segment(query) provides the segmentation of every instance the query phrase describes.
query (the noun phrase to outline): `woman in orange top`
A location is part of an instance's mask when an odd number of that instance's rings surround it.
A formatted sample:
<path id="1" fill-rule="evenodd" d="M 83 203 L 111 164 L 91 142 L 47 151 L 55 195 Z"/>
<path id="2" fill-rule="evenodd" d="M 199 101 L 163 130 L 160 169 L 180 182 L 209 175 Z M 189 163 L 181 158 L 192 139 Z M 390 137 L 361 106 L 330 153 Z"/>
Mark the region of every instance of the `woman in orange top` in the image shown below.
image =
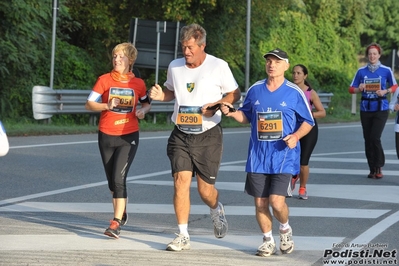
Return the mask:
<path id="1" fill-rule="evenodd" d="M 144 81 L 140 78 L 136 77 L 132 72 L 132 68 L 138 53 L 136 48 L 130 43 L 122 43 L 115 46 L 112 52 L 113 58 L 113 70 L 109 73 L 100 76 L 94 86 L 88 98 L 85 106 L 87 110 L 97 111 L 101 111 L 99 123 L 98 144 L 108 183 L 113 198 L 114 218 L 110 222 L 110 226 L 105 230 L 104 234 L 111 237 L 119 238 L 120 230 L 120 226 L 126 224 L 128 217 L 126 211 L 127 198 L 126 179 L 127 174 L 135 156 L 139 143 L 139 126 L 138 119 L 143 119 L 145 114 L 149 112 L 151 105 L 146 93 L 146 87 Z M 141 104 L 141 109 L 136 108 L 139 101 Z"/>

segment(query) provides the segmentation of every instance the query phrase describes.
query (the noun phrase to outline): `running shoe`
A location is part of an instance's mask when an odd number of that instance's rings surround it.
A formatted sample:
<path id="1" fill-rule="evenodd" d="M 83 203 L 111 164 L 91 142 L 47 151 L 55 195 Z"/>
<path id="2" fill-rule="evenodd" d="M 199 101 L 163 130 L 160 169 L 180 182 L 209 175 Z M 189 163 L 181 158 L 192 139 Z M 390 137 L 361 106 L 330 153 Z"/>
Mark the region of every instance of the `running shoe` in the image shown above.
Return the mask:
<path id="1" fill-rule="evenodd" d="M 300 187 L 299 191 L 299 195 L 298 198 L 301 199 L 306 200 L 308 199 L 307 192 L 305 187 Z"/>
<path id="2" fill-rule="evenodd" d="M 126 208 L 125 208 L 121 221 L 120 225 L 123 226 L 127 224 L 128 219 L 128 215 L 126 211 Z"/>
<path id="3" fill-rule="evenodd" d="M 370 168 L 370 172 L 367 177 L 370 178 L 375 179 L 375 168 Z"/>
<path id="4" fill-rule="evenodd" d="M 375 179 L 379 179 L 383 178 L 383 173 L 382 175 L 381 167 L 377 167 L 379 168 L 376 168 L 376 172 L 374 177 Z"/>
<path id="5" fill-rule="evenodd" d="M 297 180 L 298 182 L 299 176 L 300 175 L 293 175 L 292 179 L 291 180 L 291 190 L 294 191 Z"/>
<path id="6" fill-rule="evenodd" d="M 128 201 L 128 197 L 126 200 L 126 204 L 123 215 L 121 221 L 120 225 L 122 226 L 126 225 L 128 220 L 128 216 L 127 211 L 126 212 Z"/>
<path id="7" fill-rule="evenodd" d="M 222 238 L 227 234 L 228 228 L 228 224 L 225 215 L 224 207 L 222 203 L 218 202 L 219 207 L 219 211 L 217 212 L 212 212 L 212 209 L 210 212 L 214 227 L 214 234 L 216 238 Z"/>
<path id="8" fill-rule="evenodd" d="M 272 241 L 270 237 L 265 237 L 264 236 L 262 245 L 259 246 L 256 254 L 257 256 L 266 257 L 267 257 L 275 253 L 276 253 L 276 245 L 274 241 Z"/>
<path id="9" fill-rule="evenodd" d="M 119 222 L 115 220 L 111 220 L 110 222 L 110 226 L 105 230 L 104 234 L 110 237 L 112 237 L 118 239 L 120 234 L 120 224 Z"/>
<path id="10" fill-rule="evenodd" d="M 171 251 L 175 251 L 188 250 L 191 248 L 190 244 L 190 240 L 189 236 L 185 236 L 181 234 L 175 234 L 177 235 L 175 239 L 167 245 L 166 250 Z"/>
<path id="11" fill-rule="evenodd" d="M 282 253 L 283 254 L 287 254 L 291 253 L 294 249 L 294 242 L 292 239 L 292 228 L 290 227 L 289 229 L 283 230 L 285 231 L 280 230 L 280 250 Z"/>

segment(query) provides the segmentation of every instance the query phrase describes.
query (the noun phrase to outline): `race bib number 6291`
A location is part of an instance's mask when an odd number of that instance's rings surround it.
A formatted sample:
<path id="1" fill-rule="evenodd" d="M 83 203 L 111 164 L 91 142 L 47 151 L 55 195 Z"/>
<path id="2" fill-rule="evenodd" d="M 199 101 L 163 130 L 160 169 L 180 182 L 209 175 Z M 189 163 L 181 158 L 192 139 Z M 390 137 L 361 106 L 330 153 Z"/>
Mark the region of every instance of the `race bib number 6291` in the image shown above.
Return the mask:
<path id="1" fill-rule="evenodd" d="M 257 122 L 258 140 L 261 141 L 273 141 L 277 140 L 282 139 L 283 130 L 282 115 L 281 111 L 277 111 L 273 112 L 261 112 L 257 113 Z"/>

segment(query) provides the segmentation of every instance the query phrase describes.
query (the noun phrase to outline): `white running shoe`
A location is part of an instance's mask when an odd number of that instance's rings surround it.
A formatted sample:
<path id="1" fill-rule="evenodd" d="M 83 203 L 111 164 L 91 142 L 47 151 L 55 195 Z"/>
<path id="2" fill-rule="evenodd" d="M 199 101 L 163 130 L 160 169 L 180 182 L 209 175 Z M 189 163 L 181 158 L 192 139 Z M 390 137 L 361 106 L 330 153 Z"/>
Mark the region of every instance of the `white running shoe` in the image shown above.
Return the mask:
<path id="1" fill-rule="evenodd" d="M 280 230 L 280 250 L 282 253 L 283 254 L 287 254 L 291 253 L 294 249 L 294 242 L 292 239 L 292 228 L 290 228 L 283 231 Z"/>
<path id="2" fill-rule="evenodd" d="M 177 235 L 175 239 L 167 245 L 167 246 L 166 250 L 171 251 L 175 251 L 188 250 L 191 248 L 190 243 L 190 238 L 189 236 L 185 236 L 181 234 L 175 234 Z"/>
<path id="3" fill-rule="evenodd" d="M 263 240 L 263 244 L 259 246 L 256 254 L 257 256 L 266 257 L 267 257 L 275 253 L 276 253 L 276 245 L 274 241 L 272 241 L 270 237 L 264 237 Z"/>
<path id="4" fill-rule="evenodd" d="M 214 234 L 216 238 L 222 238 L 227 234 L 228 228 L 228 224 L 225 215 L 224 207 L 222 203 L 218 202 L 219 207 L 219 211 L 217 212 L 210 211 L 211 218 L 213 222 L 214 226 Z"/>

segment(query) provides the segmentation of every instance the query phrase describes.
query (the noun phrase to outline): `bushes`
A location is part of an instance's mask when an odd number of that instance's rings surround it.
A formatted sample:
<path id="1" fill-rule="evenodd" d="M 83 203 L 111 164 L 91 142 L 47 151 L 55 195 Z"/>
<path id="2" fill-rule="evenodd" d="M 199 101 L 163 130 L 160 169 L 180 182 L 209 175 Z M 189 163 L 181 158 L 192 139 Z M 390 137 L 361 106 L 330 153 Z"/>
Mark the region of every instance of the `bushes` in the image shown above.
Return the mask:
<path id="1" fill-rule="evenodd" d="M 187 1 L 173 0 L 118 1 L 94 0 L 83 1 L 77 0 L 65 0 L 60 2 L 55 63 L 54 88 L 83 89 L 90 89 L 98 76 L 111 69 L 110 50 L 114 44 L 126 40 L 128 36 L 129 21 L 131 17 L 159 20 L 174 20 L 178 18 L 185 23 L 198 22 L 203 24 L 208 34 L 206 51 L 228 62 L 241 88 L 245 91 L 246 65 L 246 30 L 247 10 L 246 1 L 234 0 Z M 333 101 L 348 107 L 351 99 L 347 89 L 358 67 L 357 55 L 361 49 L 361 39 L 369 41 L 378 33 L 379 38 L 383 35 L 386 45 L 396 43 L 397 34 L 393 36 L 395 22 L 385 25 L 386 13 L 390 5 L 397 7 L 396 1 L 390 0 L 378 5 L 368 5 L 379 0 L 346 0 L 330 1 L 308 0 L 304 1 L 288 0 L 270 1 L 252 0 L 249 85 L 266 76 L 263 54 L 272 49 L 278 47 L 289 52 L 291 66 L 300 63 L 309 67 L 309 80 L 315 89 L 334 93 Z M 31 104 L 31 90 L 34 85 L 48 85 L 50 74 L 52 15 L 51 0 L 28 0 L 24 1 L 4 1 L 0 3 L 0 13 L 2 20 L 0 29 L 0 119 L 11 118 L 18 120 L 20 116 L 32 119 Z M 143 78 L 149 87 L 154 81 L 153 70 L 141 70 Z M 74 116 L 70 119 L 79 123 L 86 118 Z M 161 71 L 159 81 L 161 85 L 165 79 L 165 71 Z M 373 10 L 379 12 L 369 12 L 367 6 L 374 6 Z M 286 77 L 291 80 L 291 71 L 286 71 Z M 373 20 L 364 20 L 364 13 Z M 385 33 L 384 28 L 389 29 L 390 34 Z M 158 7 L 154 13 L 153 5 Z M 384 48 L 389 53 L 389 47 Z"/>

